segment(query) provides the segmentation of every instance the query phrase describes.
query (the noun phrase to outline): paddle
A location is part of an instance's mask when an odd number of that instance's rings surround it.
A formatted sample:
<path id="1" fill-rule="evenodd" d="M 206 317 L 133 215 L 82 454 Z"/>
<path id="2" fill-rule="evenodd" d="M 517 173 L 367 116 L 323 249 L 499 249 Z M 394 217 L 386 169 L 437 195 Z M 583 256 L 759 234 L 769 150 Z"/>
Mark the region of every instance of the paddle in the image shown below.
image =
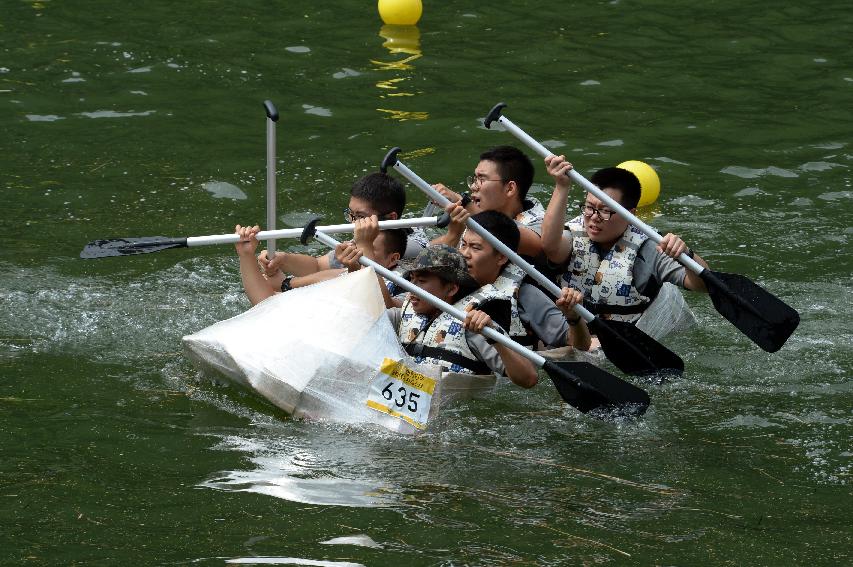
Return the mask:
<path id="1" fill-rule="evenodd" d="M 799 324 L 799 313 L 774 295 L 745 276 L 729 273 L 710 271 L 684 253 L 679 256 L 678 261 L 695 273 L 703 280 L 716 310 L 755 343 L 767 352 L 775 352 L 780 349 Z M 569 177 L 598 198 L 658 244 L 663 237 L 654 229 L 643 222 L 574 169 L 568 172 Z M 483 123 L 488 129 L 493 121 L 498 121 L 512 134 L 544 158 L 555 155 L 500 113 L 507 104 L 499 103 L 492 108 Z"/>
<path id="2" fill-rule="evenodd" d="M 605 321 L 582 306 L 577 304 L 574 309 L 587 323 L 591 331 L 598 336 L 602 349 L 609 360 L 622 371 L 631 374 L 649 374 L 663 371 L 679 373 L 683 372 L 684 364 L 680 357 L 659 343 L 632 324 L 620 321 Z M 496 249 L 538 282 L 556 298 L 560 296 L 561 290 L 555 283 L 542 274 L 475 221 L 469 218 L 466 225 L 485 239 Z M 397 159 L 400 148 L 394 148 L 384 157 L 381 168 L 384 173 L 390 165 L 435 201 L 443 206 L 451 202 Z"/>
<path id="3" fill-rule="evenodd" d="M 278 112 L 272 101 L 266 100 L 263 104 L 267 118 L 267 173 L 266 181 L 267 193 L 267 230 L 275 230 L 276 220 L 276 166 L 275 162 L 276 138 L 276 123 L 279 118 Z M 275 239 L 268 239 L 267 244 L 267 258 L 273 258 L 276 250 L 276 243 Z"/>
<path id="4" fill-rule="evenodd" d="M 241 240 L 237 234 L 214 235 L 179 238 L 160 237 L 126 238 L 94 240 L 85 246 L 79 257 L 86 259 L 143 254 L 176 248 L 181 248 L 205 245 L 232 244 Z M 449 218 L 446 213 L 439 216 L 379 221 L 378 225 L 382 230 L 430 226 L 443 227 L 449 223 Z M 257 240 L 265 240 L 281 238 L 299 238 L 302 232 L 300 228 L 262 231 L 257 234 Z M 352 223 L 320 227 L 325 233 L 340 233 L 351 232 L 355 229 Z"/>
<path id="5" fill-rule="evenodd" d="M 482 332 L 484 336 L 507 347 L 525 357 L 546 372 L 565 401 L 583 413 L 599 410 L 631 415 L 640 415 L 645 412 L 650 402 L 648 394 L 643 390 L 618 378 L 595 366 L 584 362 L 550 361 L 521 345 L 494 329 L 486 327 Z M 399 275 L 363 256 L 358 260 L 363 266 L 371 267 L 382 276 L 404 289 L 416 295 L 457 319 L 464 321 L 465 313 L 413 284 Z M 333 249 L 339 242 L 314 226 L 318 219 L 314 219 L 306 226 L 301 238 L 303 245 L 312 237 Z"/>

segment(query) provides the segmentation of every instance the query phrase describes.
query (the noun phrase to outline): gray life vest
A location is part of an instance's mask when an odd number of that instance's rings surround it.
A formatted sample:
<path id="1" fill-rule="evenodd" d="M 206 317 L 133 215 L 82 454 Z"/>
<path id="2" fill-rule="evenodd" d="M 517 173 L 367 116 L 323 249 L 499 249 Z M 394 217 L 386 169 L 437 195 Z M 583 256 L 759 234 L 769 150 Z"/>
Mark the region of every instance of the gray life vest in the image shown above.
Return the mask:
<path id="1" fill-rule="evenodd" d="M 640 293 L 633 284 L 633 268 L 640 247 L 648 237 L 631 224 L 609 251 L 602 255 L 599 246 L 590 240 L 585 231 L 582 215 L 566 223 L 572 237 L 572 249 L 570 261 L 560 280 L 561 287 L 572 287 L 584 293 L 584 306 L 592 312 L 608 319 L 635 322 L 651 302 L 650 298 Z"/>
<path id="2" fill-rule="evenodd" d="M 466 339 L 462 322 L 444 312 L 431 319 L 424 315 L 415 313 L 408 298 L 403 304 L 398 335 L 404 350 L 415 358 L 416 362 L 441 366 L 452 372 L 485 375 L 493 373 L 491 369 L 472 352 Z M 464 311 L 472 303 L 479 306 L 488 301 L 509 301 L 505 293 L 492 286 L 485 286 L 459 300 L 453 306 Z"/>

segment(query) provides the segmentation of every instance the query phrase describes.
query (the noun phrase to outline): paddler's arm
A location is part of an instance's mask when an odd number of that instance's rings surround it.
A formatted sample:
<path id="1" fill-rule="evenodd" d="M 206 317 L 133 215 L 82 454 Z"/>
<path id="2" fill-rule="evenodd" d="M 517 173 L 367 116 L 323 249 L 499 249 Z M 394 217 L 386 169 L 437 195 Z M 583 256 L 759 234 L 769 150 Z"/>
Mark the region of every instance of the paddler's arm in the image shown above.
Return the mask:
<path id="1" fill-rule="evenodd" d="M 354 227 L 354 242 L 341 242 L 335 248 L 335 255 L 337 260 L 346 267 L 349 272 L 356 271 L 362 268 L 359 259 L 363 256 L 375 261 L 374 242 L 379 232 L 377 215 L 355 220 Z M 390 294 L 383 278 L 377 273 L 378 283 L 386 308 L 397 306 Z"/>
<path id="2" fill-rule="evenodd" d="M 444 244 L 454 248 L 457 248 L 466 227 L 466 223 L 471 214 L 461 205 L 461 202 L 451 202 L 444 208 L 450 218 L 450 222 L 446 233 L 432 240 L 430 244 L 435 245 L 440 244 Z"/>
<path id="3" fill-rule="evenodd" d="M 555 180 L 554 190 L 543 220 L 541 242 L 542 248 L 549 261 L 555 264 L 561 264 L 567 260 L 572 250 L 571 240 L 563 237 L 566 220 L 568 193 L 571 186 L 570 178 L 566 175 L 572 168 L 572 164 L 566 161 L 564 156 L 549 156 L 545 161 L 547 171 Z"/>
<path id="4" fill-rule="evenodd" d="M 329 260 L 327 255 L 316 257 L 308 255 L 282 252 L 276 252 L 271 262 L 267 260 L 267 251 L 263 250 L 258 257 L 258 262 L 264 271 L 268 278 L 273 278 L 280 272 L 291 274 L 298 276 L 303 276 L 321 271 L 330 269 Z"/>
<path id="5" fill-rule="evenodd" d="M 303 276 L 290 276 L 287 278 L 282 278 L 281 281 L 288 280 L 287 289 L 294 289 L 307 286 L 337 277 L 347 270 L 345 269 L 327 269 Z M 280 282 L 278 290 L 285 291 Z"/>
<path id="6" fill-rule="evenodd" d="M 519 226 L 520 238 L 517 253 L 522 256 L 526 256 L 532 258 L 538 257 L 543 252 L 542 240 L 541 236 L 535 231 L 526 227 Z"/>
<path id="7" fill-rule="evenodd" d="M 510 380 L 517 385 L 526 388 L 531 388 L 537 384 L 538 380 L 537 370 L 530 360 L 511 349 L 496 342 L 492 346 L 499 355 L 504 366 L 505 373 Z M 493 324 L 490 316 L 484 312 L 475 309 L 467 312 L 463 326 L 468 331 L 479 333 L 487 326 Z"/>
<path id="8" fill-rule="evenodd" d="M 587 324 L 573 309 L 575 305 L 582 304 L 583 298 L 583 294 L 579 291 L 572 288 L 566 287 L 561 290 L 561 296 L 554 301 L 558 307 L 564 314 L 569 326 L 568 331 L 567 344 L 572 347 L 581 350 L 588 351 L 591 346 L 591 336 Z"/>
<path id="9" fill-rule="evenodd" d="M 667 233 L 658 244 L 657 250 L 670 257 L 675 259 L 688 250 L 686 243 L 678 236 L 672 233 Z M 685 276 L 683 282 L 683 287 L 690 290 L 708 293 L 703 279 L 691 270 L 685 269 Z M 705 260 L 694 253 L 693 259 L 705 268 L 709 267 Z"/>
<path id="10" fill-rule="evenodd" d="M 239 235 L 241 240 L 234 245 L 239 258 L 241 277 L 246 295 L 253 306 L 274 294 L 264 277 L 259 270 L 254 253 L 258 243 L 256 236 L 260 229 L 257 225 L 252 227 L 243 227 L 237 224 L 234 231 Z"/>

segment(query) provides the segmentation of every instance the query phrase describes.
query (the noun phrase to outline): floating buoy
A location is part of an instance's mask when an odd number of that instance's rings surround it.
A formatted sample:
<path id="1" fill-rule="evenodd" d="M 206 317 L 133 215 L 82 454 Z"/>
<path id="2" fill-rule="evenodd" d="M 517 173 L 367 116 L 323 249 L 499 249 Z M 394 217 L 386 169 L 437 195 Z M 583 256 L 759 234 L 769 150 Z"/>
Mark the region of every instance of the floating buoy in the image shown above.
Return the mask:
<path id="1" fill-rule="evenodd" d="M 422 0 L 378 0 L 378 10 L 381 18 L 385 24 L 394 25 L 415 25 L 419 20 L 422 14 Z"/>
<path id="2" fill-rule="evenodd" d="M 645 163 L 637 160 L 631 160 L 620 163 L 617 167 L 630 171 L 638 178 L 641 186 L 641 196 L 637 207 L 642 207 L 653 204 L 658 198 L 660 193 L 660 180 L 656 172 L 652 167 Z"/>

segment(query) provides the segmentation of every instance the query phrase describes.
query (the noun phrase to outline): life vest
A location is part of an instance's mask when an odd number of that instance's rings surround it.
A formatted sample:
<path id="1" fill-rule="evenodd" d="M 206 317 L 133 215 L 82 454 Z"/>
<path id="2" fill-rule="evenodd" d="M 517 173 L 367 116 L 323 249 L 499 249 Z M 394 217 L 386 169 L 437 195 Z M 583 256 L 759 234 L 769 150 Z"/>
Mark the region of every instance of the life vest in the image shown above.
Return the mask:
<path id="1" fill-rule="evenodd" d="M 490 368 L 473 354 L 467 342 L 462 322 L 450 315 L 444 312 L 431 319 L 424 315 L 415 313 L 408 298 L 402 306 L 401 320 L 398 335 L 404 350 L 415 358 L 416 362 L 441 366 L 452 372 L 483 375 L 494 374 Z M 475 292 L 466 296 L 454 304 L 456 308 L 464 311 L 469 304 L 474 303 L 481 305 L 487 301 L 505 301 L 509 299 L 505 293 L 492 286 L 485 286 Z"/>
<path id="2" fill-rule="evenodd" d="M 523 203 L 524 210 L 516 216 L 514 220 L 520 225 L 526 228 L 530 228 L 538 233 L 541 231 L 541 226 L 544 220 L 545 210 L 541 203 L 537 200 L 532 198 L 526 198 Z"/>
<path id="3" fill-rule="evenodd" d="M 572 237 L 572 250 L 569 264 L 560 279 L 560 287 L 572 287 L 584 293 L 584 306 L 595 314 L 602 315 L 602 318 L 632 322 L 636 321 L 651 302 L 650 298 L 641 294 L 633 284 L 633 267 L 640 247 L 648 237 L 632 225 L 627 228 L 620 238 L 607 253 L 602 256 L 599 246 L 590 240 L 585 231 L 581 215 L 566 223 Z"/>
<path id="4" fill-rule="evenodd" d="M 519 291 L 526 274 L 520 267 L 512 263 L 508 262 L 491 286 L 510 299 L 510 326 L 508 330 L 511 338 L 520 344 L 532 349 L 538 341 L 538 337 L 522 322 L 519 312 Z"/>

